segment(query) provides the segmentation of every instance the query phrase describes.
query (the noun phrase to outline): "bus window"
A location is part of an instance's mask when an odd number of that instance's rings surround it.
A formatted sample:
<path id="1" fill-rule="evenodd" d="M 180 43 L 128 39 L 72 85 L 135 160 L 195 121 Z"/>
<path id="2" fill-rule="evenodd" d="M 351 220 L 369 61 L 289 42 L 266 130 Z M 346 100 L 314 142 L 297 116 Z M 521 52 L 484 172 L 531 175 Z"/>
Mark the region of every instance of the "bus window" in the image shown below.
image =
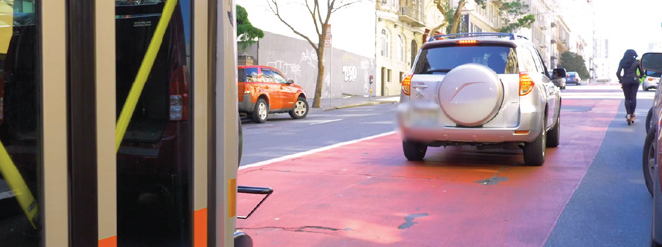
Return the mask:
<path id="1" fill-rule="evenodd" d="M 172 1 L 151 0 L 147 1 L 115 0 L 116 48 L 116 86 L 117 118 L 131 103 L 130 89 L 141 80 L 139 72 L 148 72 L 148 76 L 142 77 L 144 85 L 130 118 L 117 153 L 118 233 L 118 246 L 190 246 L 192 242 L 192 153 L 191 142 L 192 138 L 190 80 L 189 45 L 190 29 L 190 0 L 178 0 L 170 19 L 164 18 L 167 4 Z M 146 53 L 151 42 L 158 39 L 162 41 L 157 53 L 151 55 Z M 155 35 L 159 21 L 169 21 L 163 36 Z M 153 60 L 153 66 L 142 66 L 144 60 Z"/>
<path id="2" fill-rule="evenodd" d="M 41 117 L 39 91 L 41 82 L 37 81 L 41 76 L 37 65 L 40 60 L 38 48 L 37 31 L 34 9 L 41 1 L 2 1 L 0 5 L 0 242 L 2 246 L 39 246 L 41 239 L 41 224 L 39 220 L 41 212 L 37 199 L 40 193 L 37 179 L 41 176 L 40 147 L 42 140 L 38 132 Z"/>

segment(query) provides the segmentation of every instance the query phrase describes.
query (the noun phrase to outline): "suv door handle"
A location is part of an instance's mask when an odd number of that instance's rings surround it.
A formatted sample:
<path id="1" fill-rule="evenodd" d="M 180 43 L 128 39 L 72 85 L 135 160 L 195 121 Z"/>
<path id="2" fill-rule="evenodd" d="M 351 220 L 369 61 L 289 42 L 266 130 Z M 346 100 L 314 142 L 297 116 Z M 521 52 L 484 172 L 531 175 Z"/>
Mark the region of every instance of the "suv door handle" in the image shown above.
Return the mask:
<path id="1" fill-rule="evenodd" d="M 417 84 L 415 85 L 411 85 L 411 87 L 416 88 L 427 88 L 428 86 L 429 85 L 421 84 Z"/>

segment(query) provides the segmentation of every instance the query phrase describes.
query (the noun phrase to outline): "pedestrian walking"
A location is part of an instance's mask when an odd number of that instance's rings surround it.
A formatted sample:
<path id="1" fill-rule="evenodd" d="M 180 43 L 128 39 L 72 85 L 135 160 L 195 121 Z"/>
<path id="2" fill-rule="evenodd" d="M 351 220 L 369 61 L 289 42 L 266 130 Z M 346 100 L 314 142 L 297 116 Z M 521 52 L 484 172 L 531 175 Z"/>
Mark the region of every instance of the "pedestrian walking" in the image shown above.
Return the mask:
<path id="1" fill-rule="evenodd" d="M 627 113 L 626 118 L 628 125 L 634 123 L 635 118 L 636 98 L 639 86 L 639 79 L 645 75 L 644 71 L 641 67 L 638 60 L 636 59 L 638 55 L 635 50 L 629 49 L 624 53 L 623 57 L 620 61 L 617 73 L 617 76 L 625 97 L 625 108 Z"/>

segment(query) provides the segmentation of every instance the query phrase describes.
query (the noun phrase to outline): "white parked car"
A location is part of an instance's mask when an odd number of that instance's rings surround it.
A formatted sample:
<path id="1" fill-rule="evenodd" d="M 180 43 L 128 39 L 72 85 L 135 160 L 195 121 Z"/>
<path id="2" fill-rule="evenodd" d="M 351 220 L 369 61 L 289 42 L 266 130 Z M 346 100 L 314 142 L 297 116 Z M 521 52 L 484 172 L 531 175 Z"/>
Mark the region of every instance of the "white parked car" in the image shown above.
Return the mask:
<path id="1" fill-rule="evenodd" d="M 660 79 L 661 73 L 650 71 L 646 71 L 646 75 L 644 79 L 643 84 L 642 86 L 644 91 L 648 91 L 650 89 L 656 89 L 658 86 Z"/>
<path id="2" fill-rule="evenodd" d="M 559 146 L 561 101 L 559 88 L 552 83 L 547 70 L 538 52 L 532 43 L 523 37 L 512 34 L 498 33 L 470 33 L 438 36 L 433 37 L 430 42 L 425 43 L 419 52 L 410 75 L 403 80 L 400 103 L 398 110 L 398 121 L 402 139 L 404 154 L 408 160 L 423 160 L 428 147 L 464 145 L 478 146 L 485 148 L 523 149 L 525 165 L 538 166 L 544 164 L 546 148 Z M 561 72 L 558 77 L 565 78 L 566 74 Z"/>

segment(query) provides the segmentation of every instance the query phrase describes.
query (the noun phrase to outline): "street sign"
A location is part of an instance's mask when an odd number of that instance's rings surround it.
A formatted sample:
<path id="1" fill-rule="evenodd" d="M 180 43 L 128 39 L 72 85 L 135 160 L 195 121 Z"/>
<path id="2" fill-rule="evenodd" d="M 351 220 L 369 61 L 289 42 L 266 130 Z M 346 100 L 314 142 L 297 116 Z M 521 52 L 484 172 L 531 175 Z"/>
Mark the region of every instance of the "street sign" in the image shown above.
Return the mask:
<path id="1" fill-rule="evenodd" d="M 331 47 L 331 36 L 332 38 L 331 29 L 331 24 L 328 24 L 327 27 L 326 31 L 325 44 L 324 46 L 327 47 Z"/>

